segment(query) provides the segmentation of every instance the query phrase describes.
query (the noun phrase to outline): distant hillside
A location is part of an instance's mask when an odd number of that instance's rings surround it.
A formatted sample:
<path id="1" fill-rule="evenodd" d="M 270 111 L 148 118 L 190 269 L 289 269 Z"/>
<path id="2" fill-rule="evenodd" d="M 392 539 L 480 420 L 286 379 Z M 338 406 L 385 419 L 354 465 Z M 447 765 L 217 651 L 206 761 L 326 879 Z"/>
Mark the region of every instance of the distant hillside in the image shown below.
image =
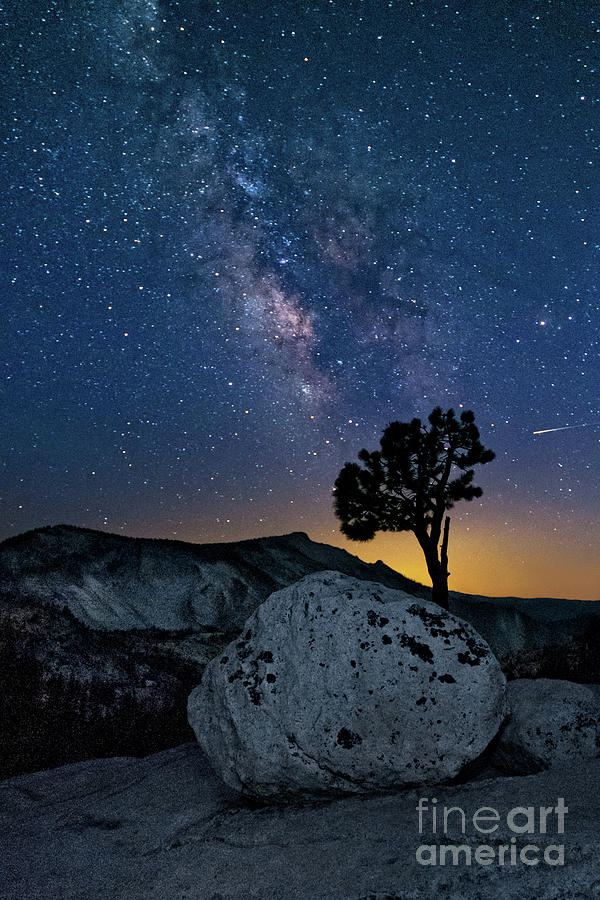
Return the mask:
<path id="1" fill-rule="evenodd" d="M 207 626 L 225 630 L 240 628 L 250 613 L 274 591 L 289 585 L 310 573 L 330 568 L 364 580 L 374 581 L 420 596 L 428 596 L 428 589 L 408 579 L 381 563 L 366 564 L 344 550 L 313 542 L 302 532 L 238 542 L 196 545 L 177 541 L 133 538 L 62 525 L 34 530 L 0 543 L 0 589 L 18 588 L 19 592 L 46 604 L 67 608 L 81 622 L 94 628 L 111 630 L 136 628 L 193 629 Z"/>

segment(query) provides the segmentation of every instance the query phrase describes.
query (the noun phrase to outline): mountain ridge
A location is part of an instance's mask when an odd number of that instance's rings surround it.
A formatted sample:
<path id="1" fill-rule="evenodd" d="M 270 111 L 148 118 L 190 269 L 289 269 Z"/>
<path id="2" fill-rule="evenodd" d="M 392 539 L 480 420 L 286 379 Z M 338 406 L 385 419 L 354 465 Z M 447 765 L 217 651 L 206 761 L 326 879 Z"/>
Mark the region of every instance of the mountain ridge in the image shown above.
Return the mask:
<path id="1" fill-rule="evenodd" d="M 63 603 L 83 624 L 108 630 L 150 627 L 182 629 L 210 626 L 226 630 L 241 627 L 248 616 L 269 594 L 312 572 L 333 569 L 366 580 L 373 580 L 418 596 L 429 596 L 429 590 L 394 571 L 380 561 L 374 564 L 366 563 L 342 549 L 315 542 L 302 532 L 223 543 L 195 543 L 153 538 L 135 538 L 61 524 L 35 529 L 8 539 L 0 544 L 0 587 L 17 582 L 22 592 L 44 598 L 46 603 Z"/>

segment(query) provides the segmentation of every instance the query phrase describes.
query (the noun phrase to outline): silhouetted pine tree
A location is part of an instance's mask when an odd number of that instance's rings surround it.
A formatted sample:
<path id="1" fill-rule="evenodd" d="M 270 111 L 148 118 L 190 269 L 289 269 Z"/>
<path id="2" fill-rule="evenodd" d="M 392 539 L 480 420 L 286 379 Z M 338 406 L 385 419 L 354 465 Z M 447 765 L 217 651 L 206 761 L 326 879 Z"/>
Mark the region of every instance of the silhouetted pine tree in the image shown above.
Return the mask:
<path id="1" fill-rule="evenodd" d="M 364 467 L 356 463 L 346 463 L 335 482 L 334 499 L 335 513 L 341 521 L 341 531 L 352 540 L 369 541 L 379 531 L 413 531 L 423 551 L 432 584 L 432 600 L 448 609 L 448 545 L 450 518 L 444 514 L 459 500 L 471 500 L 482 495 L 482 488 L 472 485 L 474 465 L 489 463 L 496 455 L 481 444 L 472 411 L 463 411 L 458 420 L 452 408 L 445 413 L 437 406 L 428 417 L 429 427 L 416 418 L 409 422 L 392 422 L 385 430 L 380 441 L 381 449 L 372 452 L 362 449 L 358 456 Z"/>

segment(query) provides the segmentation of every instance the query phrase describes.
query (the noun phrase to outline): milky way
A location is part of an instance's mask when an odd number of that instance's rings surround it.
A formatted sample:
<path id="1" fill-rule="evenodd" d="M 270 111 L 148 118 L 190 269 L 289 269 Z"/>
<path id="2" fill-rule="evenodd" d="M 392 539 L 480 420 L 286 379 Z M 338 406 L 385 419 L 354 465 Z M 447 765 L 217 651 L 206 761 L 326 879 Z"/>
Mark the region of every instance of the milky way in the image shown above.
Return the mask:
<path id="1" fill-rule="evenodd" d="M 4 535 L 58 520 L 131 533 L 221 540 L 301 528 L 320 538 L 335 533 L 329 491 L 342 463 L 375 442 L 388 421 L 426 415 L 435 405 L 474 409 L 484 440 L 499 456 L 486 478 L 480 515 L 494 514 L 494 538 L 547 529 L 591 561 L 590 523 L 598 519 L 598 432 L 563 432 L 542 445 L 531 430 L 598 419 L 598 287 L 599 255 L 597 42 L 599 26 L 588 3 L 452 4 L 417 2 L 220 3 L 105 0 L 75 3 L 34 1 L 8 11 L 4 39 L 5 197 L 2 227 L 7 440 Z"/>

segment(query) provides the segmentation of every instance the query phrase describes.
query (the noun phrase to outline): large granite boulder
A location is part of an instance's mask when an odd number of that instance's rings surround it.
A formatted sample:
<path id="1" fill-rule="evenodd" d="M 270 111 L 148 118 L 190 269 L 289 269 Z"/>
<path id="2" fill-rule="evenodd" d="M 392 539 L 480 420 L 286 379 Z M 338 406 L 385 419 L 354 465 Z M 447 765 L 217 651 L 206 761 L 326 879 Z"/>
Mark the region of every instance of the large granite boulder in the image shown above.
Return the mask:
<path id="1" fill-rule="evenodd" d="M 586 685 L 554 679 L 519 679 L 508 684 L 507 698 L 511 714 L 499 738 L 491 760 L 496 767 L 509 774 L 526 774 L 557 766 L 580 765 L 587 760 L 600 758 L 600 685 Z"/>
<path id="2" fill-rule="evenodd" d="M 374 583 L 361 581 L 335 572 L 320 572 L 271 595 L 246 622 L 242 635 L 209 664 L 200 683 L 188 700 L 188 720 L 216 770 L 228 785 L 246 794 L 272 798 L 333 793 L 356 793 L 449 780 L 484 750 L 496 734 L 505 714 L 505 677 L 488 646 L 471 626 L 435 605 Z"/>

